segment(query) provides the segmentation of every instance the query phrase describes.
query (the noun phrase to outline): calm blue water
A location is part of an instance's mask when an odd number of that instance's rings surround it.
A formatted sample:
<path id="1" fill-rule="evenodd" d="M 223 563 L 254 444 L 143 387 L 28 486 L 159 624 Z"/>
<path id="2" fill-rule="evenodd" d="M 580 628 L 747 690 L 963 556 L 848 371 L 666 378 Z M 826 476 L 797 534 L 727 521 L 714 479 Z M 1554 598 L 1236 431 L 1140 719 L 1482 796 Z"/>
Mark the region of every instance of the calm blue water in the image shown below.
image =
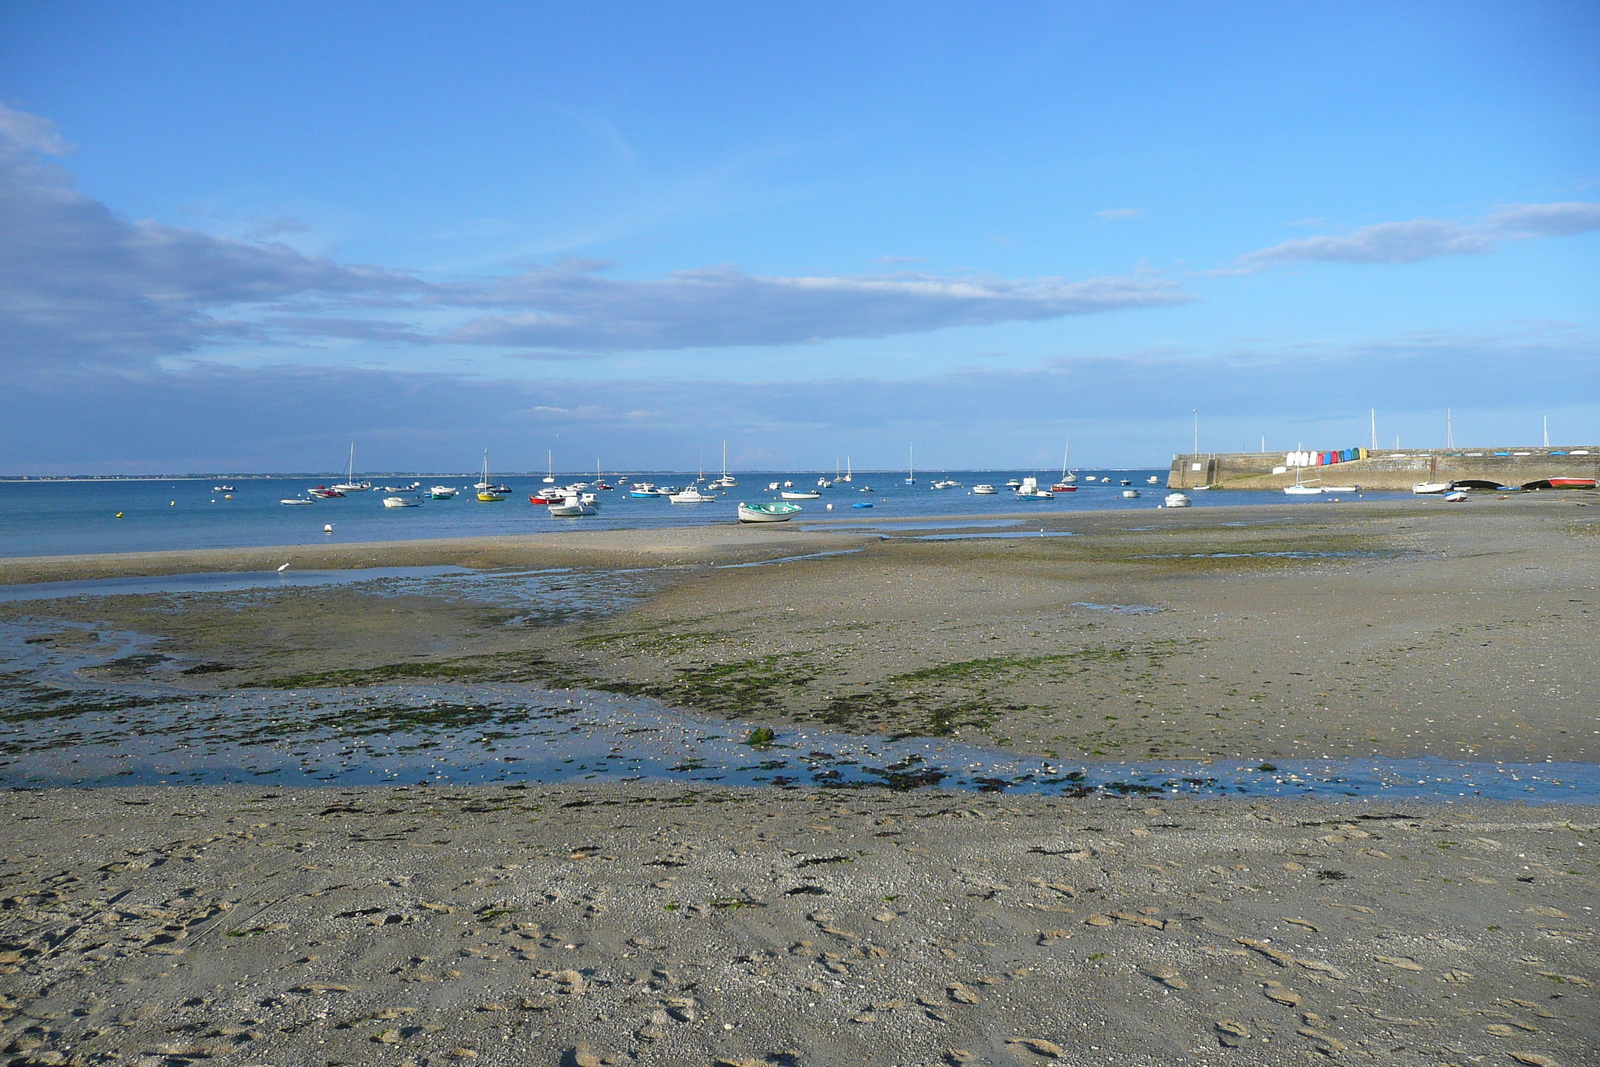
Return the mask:
<path id="1" fill-rule="evenodd" d="M 0 557 L 223 548 L 538 533 L 586 529 L 645 528 L 733 523 L 738 502 L 776 499 L 766 487 L 771 481 L 793 480 L 797 489 L 815 485 L 818 474 L 738 473 L 740 487 L 720 494 L 717 503 L 675 506 L 663 498 L 637 499 L 620 490 L 603 493 L 600 515 L 579 519 L 554 519 L 527 498 L 543 486 L 539 477 L 505 478 L 514 493 L 505 503 L 481 504 L 469 493 L 447 501 L 428 500 L 418 508 L 385 509 L 376 490 L 299 508 L 279 505 L 281 498 L 301 496 L 317 479 L 247 479 L 228 482 L 237 488 L 230 499 L 212 489 L 218 481 L 0 482 Z M 1002 487 L 1007 478 L 1035 475 L 1049 485 L 1051 472 L 1016 471 L 950 472 L 963 488 L 931 491 L 928 484 L 939 475 L 921 476 L 916 486 L 904 486 L 904 473 L 858 474 L 853 484 L 839 483 L 817 500 L 801 502 L 801 519 L 891 519 L 899 517 L 1154 509 L 1167 491 L 1146 481 L 1152 475 L 1164 482 L 1165 470 L 1124 471 L 1080 470 L 1080 490 L 1048 501 L 1020 502 Z M 1316 506 L 1333 503 L 1328 497 L 1295 498 L 1267 491 L 1191 492 L 1195 507 L 1262 504 Z M 644 473 L 638 479 L 683 487 L 693 476 Z M 476 478 L 423 478 L 423 487 L 439 484 L 468 487 Z M 969 487 L 983 481 L 1003 488 L 996 496 L 973 495 Z M 1123 500 L 1120 478 L 1129 478 L 1142 497 Z M 1089 474 L 1113 477 L 1109 485 L 1085 480 Z M 1403 493 L 1369 493 L 1364 498 L 1409 496 Z M 410 477 L 387 484 L 409 484 Z M 852 506 L 871 502 L 871 510 Z"/>

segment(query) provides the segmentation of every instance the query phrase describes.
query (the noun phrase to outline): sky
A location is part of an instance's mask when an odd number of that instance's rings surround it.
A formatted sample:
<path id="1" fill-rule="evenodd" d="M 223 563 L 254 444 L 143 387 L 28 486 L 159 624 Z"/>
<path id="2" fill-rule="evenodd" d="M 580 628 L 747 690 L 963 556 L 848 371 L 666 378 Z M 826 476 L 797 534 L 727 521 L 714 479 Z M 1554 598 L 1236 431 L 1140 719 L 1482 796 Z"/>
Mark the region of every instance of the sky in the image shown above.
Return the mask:
<path id="1" fill-rule="evenodd" d="M 1074 466 L 1163 466 L 1180 450 L 1227 451 L 1371 445 L 1421 448 L 1443 445 L 1448 408 L 1457 443 L 1563 444 L 1600 444 L 1600 8 L 1590 2 L 1366 3 L 742 4 L 81 3 L 0 1 L 0 367 L 8 396 L 0 430 L 0 474 L 340 470 L 351 442 L 369 470 L 472 471 L 487 447 L 497 469 L 637 470 L 715 468 L 726 440 L 733 469 L 896 468 L 914 444 L 920 468 L 1051 468 L 1069 442 Z"/>

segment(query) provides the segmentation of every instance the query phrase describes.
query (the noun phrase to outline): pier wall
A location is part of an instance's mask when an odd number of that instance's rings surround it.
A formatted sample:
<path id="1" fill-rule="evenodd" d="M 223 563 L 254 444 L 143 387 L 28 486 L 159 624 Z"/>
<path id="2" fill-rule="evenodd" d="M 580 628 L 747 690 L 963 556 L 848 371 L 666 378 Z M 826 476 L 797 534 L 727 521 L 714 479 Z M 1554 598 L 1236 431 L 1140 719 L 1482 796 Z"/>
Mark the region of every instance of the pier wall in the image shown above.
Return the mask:
<path id="1" fill-rule="evenodd" d="M 1207 486 L 1217 489 L 1277 490 L 1295 483 L 1297 469 L 1304 480 L 1332 486 L 1357 485 L 1369 489 L 1409 490 L 1415 482 L 1479 480 L 1507 486 L 1519 486 L 1551 478 L 1600 478 L 1600 445 L 1589 446 L 1382 450 L 1370 451 L 1367 459 L 1274 472 L 1274 468 L 1285 466 L 1286 452 L 1183 454 L 1175 456 L 1169 469 L 1168 488 L 1179 489 Z"/>

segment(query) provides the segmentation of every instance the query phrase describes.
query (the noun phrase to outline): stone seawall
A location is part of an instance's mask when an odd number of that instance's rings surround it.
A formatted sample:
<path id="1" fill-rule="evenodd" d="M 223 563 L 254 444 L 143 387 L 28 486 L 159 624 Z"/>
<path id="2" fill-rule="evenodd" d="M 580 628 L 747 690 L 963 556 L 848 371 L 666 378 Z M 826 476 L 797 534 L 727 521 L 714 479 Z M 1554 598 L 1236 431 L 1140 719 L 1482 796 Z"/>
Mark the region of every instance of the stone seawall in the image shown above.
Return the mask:
<path id="1" fill-rule="evenodd" d="M 1419 450 L 1374 450 L 1365 459 L 1320 466 L 1274 470 L 1285 466 L 1285 452 L 1186 454 L 1175 455 L 1169 470 L 1168 488 L 1179 489 L 1208 486 L 1213 488 L 1275 490 L 1295 483 L 1297 472 L 1306 483 L 1334 486 L 1357 485 L 1367 489 L 1409 490 L 1415 483 L 1432 481 L 1481 482 L 1517 487 L 1553 478 L 1600 478 L 1600 445 L 1563 448 L 1522 447 Z"/>

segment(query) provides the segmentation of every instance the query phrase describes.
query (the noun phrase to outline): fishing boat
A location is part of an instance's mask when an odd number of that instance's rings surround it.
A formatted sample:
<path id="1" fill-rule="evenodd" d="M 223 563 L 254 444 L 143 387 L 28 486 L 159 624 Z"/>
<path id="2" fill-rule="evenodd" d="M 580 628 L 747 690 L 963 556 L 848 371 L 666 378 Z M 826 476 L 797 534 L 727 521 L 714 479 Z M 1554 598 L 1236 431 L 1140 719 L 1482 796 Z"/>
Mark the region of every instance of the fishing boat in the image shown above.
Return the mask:
<path id="1" fill-rule="evenodd" d="M 1192 506 L 1192 499 L 1183 493 L 1175 491 L 1167 495 L 1164 499 L 1164 506 L 1168 508 L 1173 508 L 1188 507 Z"/>
<path id="2" fill-rule="evenodd" d="M 804 500 L 817 499 L 821 496 L 820 492 L 809 490 L 785 490 L 780 495 L 783 500 Z"/>
<path id="3" fill-rule="evenodd" d="M 459 490 L 454 487 L 446 486 L 435 486 L 430 488 L 429 494 L 432 499 L 438 500 L 451 499 L 458 495 Z"/>
<path id="4" fill-rule="evenodd" d="M 985 483 L 974 485 L 972 492 L 977 495 L 995 495 L 998 491 L 995 486 Z"/>
<path id="5" fill-rule="evenodd" d="M 704 493 L 697 487 L 692 485 L 682 491 L 669 496 L 669 501 L 674 504 L 697 504 L 714 502 L 718 499 L 715 495 Z"/>
<path id="6" fill-rule="evenodd" d="M 1036 477 L 1029 476 L 1023 480 L 1016 492 L 1016 498 L 1024 500 L 1044 500 L 1053 499 L 1053 492 L 1040 488 Z"/>
<path id="7" fill-rule="evenodd" d="M 777 522 L 787 521 L 803 510 L 799 505 L 780 501 L 751 504 L 740 502 L 737 507 L 738 521 L 744 523 Z"/>
<path id="8" fill-rule="evenodd" d="M 477 491 L 476 497 L 479 502 L 503 502 L 510 490 L 506 487 L 498 486 L 490 481 L 487 454 L 485 449 L 483 461 L 482 476 L 476 487 Z"/>
<path id="9" fill-rule="evenodd" d="M 402 508 L 417 507 L 421 505 L 421 500 L 414 497 L 405 497 L 396 495 L 383 498 L 382 503 L 385 508 Z"/>
<path id="10" fill-rule="evenodd" d="M 350 448 L 346 482 L 330 487 L 336 492 L 341 494 L 366 491 L 372 489 L 372 484 L 369 480 L 358 483 L 353 479 L 353 441 Z"/>

